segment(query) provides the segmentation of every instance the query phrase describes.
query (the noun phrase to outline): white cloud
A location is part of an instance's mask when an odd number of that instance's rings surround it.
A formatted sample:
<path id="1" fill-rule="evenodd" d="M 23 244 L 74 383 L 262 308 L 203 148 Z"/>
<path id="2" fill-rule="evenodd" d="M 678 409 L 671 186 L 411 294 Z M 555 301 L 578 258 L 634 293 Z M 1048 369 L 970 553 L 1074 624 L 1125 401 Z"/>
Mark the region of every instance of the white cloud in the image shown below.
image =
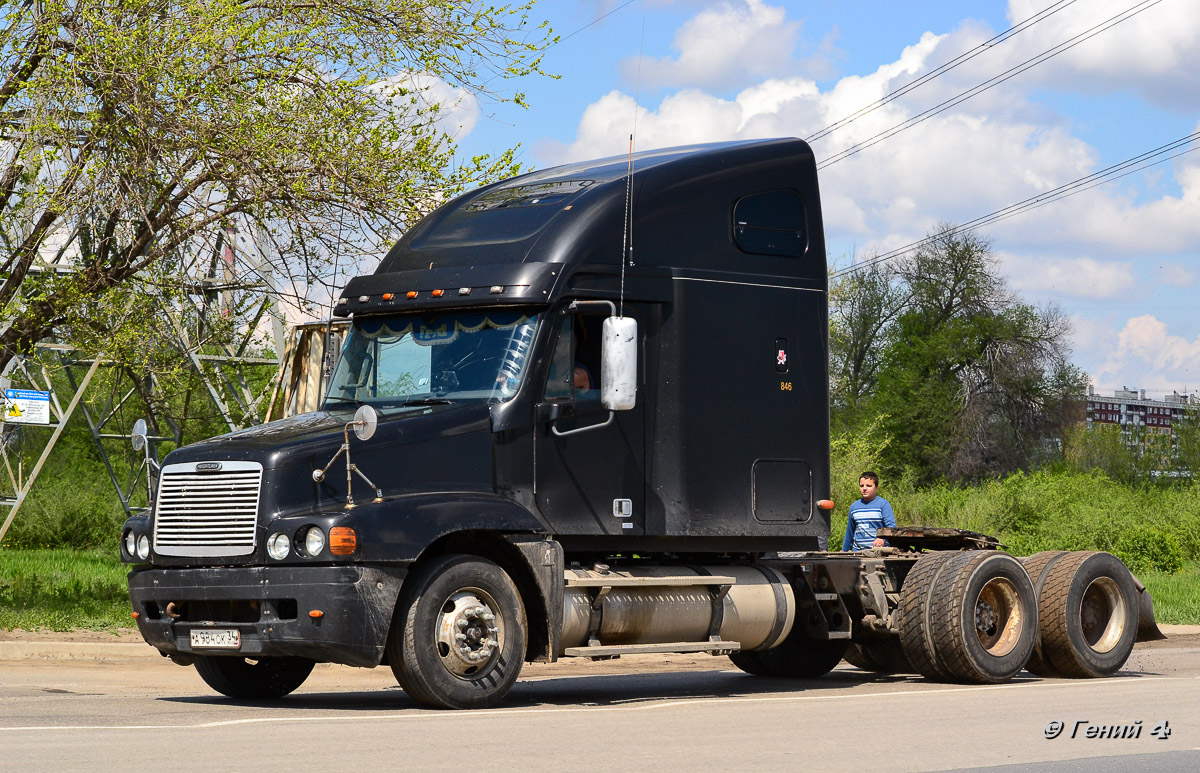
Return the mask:
<path id="1" fill-rule="evenodd" d="M 674 44 L 679 56 L 668 58 L 636 57 L 623 64 L 623 75 L 632 83 L 637 77 L 648 87 L 698 87 L 719 90 L 744 83 L 747 77 L 763 77 L 793 68 L 792 53 L 797 44 L 801 23 L 786 21 L 786 9 L 765 4 L 762 0 L 727 0 L 701 12 L 683 24 L 675 34 Z"/>
<path id="2" fill-rule="evenodd" d="M 1043 295 L 1047 293 L 1099 300 L 1120 298 L 1136 285 L 1135 273 L 1130 262 L 1116 262 L 1100 261 L 1090 258 L 1043 258 L 1028 256 L 1012 256 L 1003 261 L 1010 278 L 1011 287 L 1023 294 Z"/>
<path id="3" fill-rule="evenodd" d="M 1109 344 L 1109 353 L 1093 377 L 1098 386 L 1110 389 L 1116 384 L 1133 388 L 1169 388 L 1173 384 L 1194 387 L 1200 384 L 1200 337 L 1193 341 L 1171 333 L 1167 324 L 1153 315 L 1148 314 L 1130 318 Z"/>
<path id="4" fill-rule="evenodd" d="M 1039 85 L 1072 91 L 1105 92 L 1134 91 L 1156 103 L 1177 109 L 1193 109 L 1200 104 L 1200 73 L 1195 66 L 1196 51 L 1200 43 L 1200 3 L 1169 0 L 1148 7 L 1125 21 L 1085 41 L 1030 71 L 1025 76 Z M 1009 61 L 1016 63 L 1046 51 L 1137 5 L 1130 0 L 1090 0 L 1086 3 L 1074 4 L 1048 17 L 1004 45 Z M 1009 0 L 1009 18 L 1014 22 L 1024 20 L 1046 9 L 1046 0 Z"/>
<path id="5" fill-rule="evenodd" d="M 1158 274 L 1164 284 L 1174 287 L 1183 288 L 1190 287 L 1196 284 L 1198 277 L 1197 273 L 1193 270 L 1177 263 L 1169 263 L 1158 266 Z"/>

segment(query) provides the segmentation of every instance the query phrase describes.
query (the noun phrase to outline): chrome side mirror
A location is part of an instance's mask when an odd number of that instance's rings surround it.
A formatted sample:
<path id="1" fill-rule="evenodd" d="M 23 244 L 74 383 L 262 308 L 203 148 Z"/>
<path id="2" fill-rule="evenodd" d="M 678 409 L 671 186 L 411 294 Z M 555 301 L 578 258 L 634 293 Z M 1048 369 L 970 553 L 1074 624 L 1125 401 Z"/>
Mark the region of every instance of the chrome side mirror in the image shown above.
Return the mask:
<path id="1" fill-rule="evenodd" d="M 148 429 L 145 419 L 138 419 L 133 426 L 131 434 L 131 440 L 132 446 L 135 451 L 141 451 L 146 447 L 147 443 Z"/>
<path id="2" fill-rule="evenodd" d="M 604 320 L 602 329 L 601 376 L 601 403 L 611 411 L 633 409 L 636 403 L 637 363 L 637 321 L 630 317 L 610 316 Z"/>

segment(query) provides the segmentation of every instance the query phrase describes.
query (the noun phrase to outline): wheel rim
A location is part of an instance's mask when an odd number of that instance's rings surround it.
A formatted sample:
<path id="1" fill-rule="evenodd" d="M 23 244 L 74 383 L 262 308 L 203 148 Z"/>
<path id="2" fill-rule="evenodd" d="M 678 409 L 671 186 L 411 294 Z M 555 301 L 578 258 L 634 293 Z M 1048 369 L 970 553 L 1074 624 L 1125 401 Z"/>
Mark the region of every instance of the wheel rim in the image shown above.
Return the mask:
<path id="1" fill-rule="evenodd" d="M 988 653 L 996 657 L 1002 657 L 1013 651 L 1021 639 L 1023 611 L 1015 585 L 1006 578 L 993 578 L 986 583 L 980 591 L 974 607 L 974 617 L 975 631 L 982 646 Z"/>
<path id="2" fill-rule="evenodd" d="M 1128 612 L 1118 586 L 1112 578 L 1102 577 L 1091 582 L 1083 594 L 1080 610 L 1080 621 L 1083 637 L 1090 648 L 1099 653 L 1109 652 L 1117 646 L 1126 628 Z"/>
<path id="3" fill-rule="evenodd" d="M 474 680 L 487 673 L 495 665 L 503 648 L 504 636 L 504 622 L 496 602 L 491 595 L 478 588 L 467 588 L 454 592 L 442 605 L 437 619 L 436 648 L 443 665 L 450 674 L 465 680 Z"/>

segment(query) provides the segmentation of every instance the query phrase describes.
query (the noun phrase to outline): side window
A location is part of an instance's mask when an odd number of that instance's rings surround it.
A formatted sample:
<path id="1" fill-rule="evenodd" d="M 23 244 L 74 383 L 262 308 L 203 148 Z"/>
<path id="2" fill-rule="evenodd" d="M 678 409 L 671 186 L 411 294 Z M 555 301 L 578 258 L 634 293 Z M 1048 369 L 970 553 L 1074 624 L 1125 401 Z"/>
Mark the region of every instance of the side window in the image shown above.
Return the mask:
<path id="1" fill-rule="evenodd" d="M 572 393 L 573 339 L 573 319 L 568 316 L 563 319 L 556 344 L 553 352 L 549 375 L 545 391 L 546 398 L 550 400 L 558 400 L 570 398 Z"/>
<path id="2" fill-rule="evenodd" d="M 579 314 L 563 318 L 553 353 L 544 396 L 549 400 L 572 399 L 582 400 L 599 398 L 599 382 L 601 358 L 601 328 L 604 316 Z"/>
<path id="3" fill-rule="evenodd" d="M 735 203 L 733 213 L 733 231 L 735 243 L 742 251 L 753 254 L 798 257 L 802 256 L 807 246 L 806 218 L 803 199 L 796 190 L 785 189 L 742 197 Z"/>

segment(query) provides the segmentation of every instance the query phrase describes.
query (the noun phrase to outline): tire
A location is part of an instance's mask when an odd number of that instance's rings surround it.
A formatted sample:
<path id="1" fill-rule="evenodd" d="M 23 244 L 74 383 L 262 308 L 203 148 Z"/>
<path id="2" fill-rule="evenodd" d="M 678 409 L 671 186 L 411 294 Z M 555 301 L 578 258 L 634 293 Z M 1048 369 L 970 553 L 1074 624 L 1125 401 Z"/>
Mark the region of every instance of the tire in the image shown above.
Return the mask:
<path id="1" fill-rule="evenodd" d="M 934 632 L 935 648 L 945 670 L 952 680 L 975 683 L 998 683 L 1008 681 L 1025 667 L 1036 642 L 1038 633 L 1037 600 L 1029 575 L 1019 560 L 1008 554 L 995 551 L 970 551 L 950 563 L 934 601 L 936 628 Z"/>
<path id="2" fill-rule="evenodd" d="M 1110 676 L 1122 667 L 1132 651 L 1136 637 L 1139 616 L 1137 594 L 1131 575 L 1123 563 L 1113 555 L 1102 552 L 1076 552 L 1063 557 L 1049 567 L 1039 598 L 1039 613 L 1041 617 L 1041 643 L 1043 660 L 1060 675 L 1078 678 Z"/>
<path id="3" fill-rule="evenodd" d="M 1039 600 L 1039 636 L 1029 660 L 1026 665 L 1026 670 L 1043 677 L 1057 677 L 1062 675 L 1045 660 L 1042 653 L 1041 630 L 1046 624 L 1046 615 L 1041 606 L 1041 598 L 1042 592 L 1049 568 L 1063 556 L 1069 555 L 1069 551 L 1043 551 L 1021 560 L 1025 567 L 1034 585 L 1036 595 Z"/>
<path id="4" fill-rule="evenodd" d="M 314 668 L 315 661 L 297 657 L 269 657 L 251 661 L 241 657 L 207 656 L 196 656 L 194 665 L 201 678 L 217 692 L 235 699 L 256 700 L 274 699 L 289 694 L 302 685 Z"/>
<path id="5" fill-rule="evenodd" d="M 844 657 L 845 660 L 863 670 L 885 674 L 916 673 L 904 653 L 899 639 L 894 637 L 890 638 L 851 644 Z"/>
<path id="6" fill-rule="evenodd" d="M 946 679 L 949 675 L 942 664 L 935 647 L 933 631 L 938 622 L 933 615 L 933 603 L 936 597 L 935 589 L 940 586 L 942 576 L 951 562 L 969 554 L 953 551 L 929 553 L 918 560 L 907 575 L 901 588 L 900 602 L 897 611 L 897 623 L 902 651 L 914 672 L 932 679 Z"/>
<path id="7" fill-rule="evenodd" d="M 849 640 L 844 639 L 824 640 L 808 639 L 799 628 L 795 627 L 779 647 L 744 654 L 754 656 L 766 673 L 761 675 L 788 678 L 815 678 L 825 675 L 840 663 L 849 645 Z"/>
<path id="8" fill-rule="evenodd" d="M 754 651 L 741 651 L 732 653 L 728 656 L 731 662 L 738 668 L 744 672 L 756 676 L 772 676 L 771 672 L 765 664 L 759 659 L 760 652 Z"/>
<path id="9" fill-rule="evenodd" d="M 845 661 L 858 668 L 865 671 L 876 672 L 881 672 L 884 670 L 882 666 L 879 662 L 863 644 L 855 643 L 851 643 L 843 657 Z"/>
<path id="10" fill-rule="evenodd" d="M 504 698 L 519 674 L 526 652 L 527 624 L 523 603 L 513 581 L 501 567 L 486 559 L 464 555 L 439 556 L 419 568 L 405 581 L 387 644 L 388 659 L 398 683 L 414 700 L 435 708 L 474 709 L 492 707 Z"/>

